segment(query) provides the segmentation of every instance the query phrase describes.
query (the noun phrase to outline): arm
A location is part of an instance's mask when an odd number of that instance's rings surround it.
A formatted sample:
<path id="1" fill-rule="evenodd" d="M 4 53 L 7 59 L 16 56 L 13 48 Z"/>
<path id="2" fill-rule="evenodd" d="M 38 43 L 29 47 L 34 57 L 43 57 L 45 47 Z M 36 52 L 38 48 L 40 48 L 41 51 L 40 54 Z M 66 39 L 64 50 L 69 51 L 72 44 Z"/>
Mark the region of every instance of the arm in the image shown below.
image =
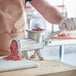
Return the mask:
<path id="1" fill-rule="evenodd" d="M 50 4 L 45 1 L 47 0 L 33 0 L 29 2 L 42 14 L 42 15 L 46 20 L 50 22 L 55 24 L 59 24 L 62 19 L 64 18 L 61 14 L 57 9 L 50 5 L 48 5 Z"/>
<path id="2" fill-rule="evenodd" d="M 63 16 L 62 15 L 56 8 L 52 6 L 48 3 L 47 2 L 46 0 L 33 0 L 29 2 L 42 14 L 42 15 L 45 19 L 51 23 L 55 24 L 59 24 L 59 28 L 62 30 L 76 30 L 76 18 L 67 18 Z"/>

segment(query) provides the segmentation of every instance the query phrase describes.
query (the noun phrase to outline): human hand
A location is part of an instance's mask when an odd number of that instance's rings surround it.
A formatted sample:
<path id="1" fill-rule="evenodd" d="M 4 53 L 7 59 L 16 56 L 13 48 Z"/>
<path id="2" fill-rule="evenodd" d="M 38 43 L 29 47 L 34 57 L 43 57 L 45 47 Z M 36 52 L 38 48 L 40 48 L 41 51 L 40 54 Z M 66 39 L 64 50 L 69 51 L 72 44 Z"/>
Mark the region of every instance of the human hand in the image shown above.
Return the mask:
<path id="1" fill-rule="evenodd" d="M 59 26 L 60 30 L 65 30 L 69 31 L 76 30 L 76 18 L 65 18 L 60 22 Z"/>

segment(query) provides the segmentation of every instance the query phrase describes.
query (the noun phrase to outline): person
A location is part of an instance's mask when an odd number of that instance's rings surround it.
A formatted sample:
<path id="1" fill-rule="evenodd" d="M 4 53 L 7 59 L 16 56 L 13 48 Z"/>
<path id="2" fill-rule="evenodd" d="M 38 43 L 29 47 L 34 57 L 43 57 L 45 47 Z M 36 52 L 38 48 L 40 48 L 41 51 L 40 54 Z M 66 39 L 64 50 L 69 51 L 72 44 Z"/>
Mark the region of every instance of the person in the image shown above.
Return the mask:
<path id="1" fill-rule="evenodd" d="M 10 51 L 9 48 L 10 44 L 10 40 L 13 38 L 17 37 L 22 38 L 24 36 L 25 32 L 24 26 L 26 23 L 26 21 L 24 21 L 24 17 L 23 13 L 24 7 L 25 2 L 27 2 L 24 0 L 0 0 L 0 56 L 2 56 L 9 55 Z M 51 23 L 58 24 L 59 24 L 59 28 L 62 30 L 68 29 L 66 30 L 71 30 L 75 29 L 71 27 L 73 26 L 67 25 L 66 25 L 69 19 L 65 18 L 56 8 L 50 5 L 45 1 L 47 0 L 26 0 L 29 1 L 30 1 L 30 2 L 32 5 L 34 7 L 38 10 L 45 19 Z M 62 24 L 63 22 L 63 26 Z M 75 27 L 74 25 L 73 27 Z M 72 20 L 73 22 L 73 19 Z"/>

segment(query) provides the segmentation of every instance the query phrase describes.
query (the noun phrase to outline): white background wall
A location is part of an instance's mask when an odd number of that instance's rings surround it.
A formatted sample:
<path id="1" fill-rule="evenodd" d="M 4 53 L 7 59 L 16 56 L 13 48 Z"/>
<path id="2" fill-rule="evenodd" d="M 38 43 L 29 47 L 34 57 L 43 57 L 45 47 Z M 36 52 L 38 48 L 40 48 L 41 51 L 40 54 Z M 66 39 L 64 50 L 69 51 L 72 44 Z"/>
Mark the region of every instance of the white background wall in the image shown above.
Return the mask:
<path id="1" fill-rule="evenodd" d="M 76 0 L 64 0 L 64 3 L 67 9 L 67 10 L 68 15 L 67 13 L 68 17 L 76 17 Z"/>

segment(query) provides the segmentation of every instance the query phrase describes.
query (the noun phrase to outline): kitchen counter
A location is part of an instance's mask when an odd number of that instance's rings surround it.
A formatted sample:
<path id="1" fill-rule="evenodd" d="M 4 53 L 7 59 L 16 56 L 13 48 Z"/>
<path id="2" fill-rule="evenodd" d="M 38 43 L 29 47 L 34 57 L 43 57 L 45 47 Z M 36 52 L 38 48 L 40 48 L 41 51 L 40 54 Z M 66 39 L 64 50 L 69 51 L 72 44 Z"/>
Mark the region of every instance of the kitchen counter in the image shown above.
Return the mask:
<path id="1" fill-rule="evenodd" d="M 41 64 L 36 68 L 31 68 L 27 69 L 17 70 L 13 71 L 5 72 L 0 73 L 0 76 L 76 76 L 76 67 L 73 67 L 66 64 L 62 63 L 61 62 L 52 60 L 53 61 L 47 60 L 43 60 L 45 61 L 36 61 Z"/>

